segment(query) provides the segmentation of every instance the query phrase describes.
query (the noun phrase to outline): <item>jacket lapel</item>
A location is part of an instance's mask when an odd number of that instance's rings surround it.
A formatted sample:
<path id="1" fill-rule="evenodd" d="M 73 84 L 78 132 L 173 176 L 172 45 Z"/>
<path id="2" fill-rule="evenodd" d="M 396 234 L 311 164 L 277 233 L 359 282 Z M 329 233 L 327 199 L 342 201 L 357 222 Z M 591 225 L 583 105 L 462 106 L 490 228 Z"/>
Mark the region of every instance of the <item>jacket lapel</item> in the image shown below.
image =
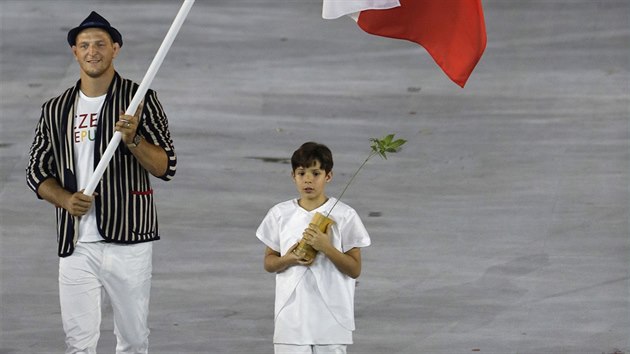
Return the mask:
<path id="1" fill-rule="evenodd" d="M 72 192 L 77 192 L 77 184 L 75 171 L 74 150 L 74 117 L 76 113 L 76 108 L 78 101 L 78 93 L 80 82 L 79 81 L 71 93 L 63 108 L 61 116 L 60 128 L 62 131 L 62 148 L 63 156 L 60 157 L 66 162 L 61 164 L 61 166 L 66 166 L 62 177 L 60 175 L 62 185 L 68 190 Z"/>

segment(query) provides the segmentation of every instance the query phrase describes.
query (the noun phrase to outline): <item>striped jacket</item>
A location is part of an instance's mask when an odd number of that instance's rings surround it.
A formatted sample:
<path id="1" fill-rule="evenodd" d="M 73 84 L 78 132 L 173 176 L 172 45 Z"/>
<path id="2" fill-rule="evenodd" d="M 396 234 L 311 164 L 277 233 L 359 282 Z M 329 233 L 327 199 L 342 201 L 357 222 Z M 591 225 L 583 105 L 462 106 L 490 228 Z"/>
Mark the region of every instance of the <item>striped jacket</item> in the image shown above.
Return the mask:
<path id="1" fill-rule="evenodd" d="M 157 215 L 148 171 L 144 169 L 125 145 L 120 143 L 96 188 L 94 204 L 99 232 L 106 242 L 125 243 L 139 243 L 159 239 Z M 26 173 L 27 184 L 36 194 L 42 182 L 49 178 L 55 178 L 63 188 L 71 192 L 77 192 L 77 184 L 75 176 L 73 133 L 74 111 L 78 101 L 80 81 L 75 86 L 68 89 L 61 95 L 44 103 L 31 148 Z M 96 167 L 115 131 L 115 122 L 119 120 L 119 113 L 125 111 L 138 87 L 134 82 L 121 78 L 117 72 L 110 86 L 101 111 L 96 132 L 94 155 L 94 166 Z M 167 172 L 159 178 L 169 181 L 175 175 L 177 160 L 168 128 L 167 118 L 155 92 L 149 89 L 144 99 L 144 106 L 137 132 L 148 142 L 163 147 L 168 157 L 168 165 Z M 78 218 L 71 215 L 63 208 L 56 207 L 57 222 L 58 254 L 62 258 L 72 254 L 78 237 Z"/>

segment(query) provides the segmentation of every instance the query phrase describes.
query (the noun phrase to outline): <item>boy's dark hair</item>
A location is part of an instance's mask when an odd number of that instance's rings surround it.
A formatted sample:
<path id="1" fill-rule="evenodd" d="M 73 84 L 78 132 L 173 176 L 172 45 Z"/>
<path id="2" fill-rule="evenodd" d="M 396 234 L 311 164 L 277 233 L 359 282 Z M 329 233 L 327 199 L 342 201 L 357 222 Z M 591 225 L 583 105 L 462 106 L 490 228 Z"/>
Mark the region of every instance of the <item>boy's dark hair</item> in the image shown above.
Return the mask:
<path id="1" fill-rule="evenodd" d="M 333 159 L 331 150 L 325 145 L 314 142 L 306 142 L 292 154 L 291 162 L 293 171 L 300 167 L 308 168 L 314 165 L 318 161 L 320 162 L 320 166 L 327 174 L 333 169 Z"/>

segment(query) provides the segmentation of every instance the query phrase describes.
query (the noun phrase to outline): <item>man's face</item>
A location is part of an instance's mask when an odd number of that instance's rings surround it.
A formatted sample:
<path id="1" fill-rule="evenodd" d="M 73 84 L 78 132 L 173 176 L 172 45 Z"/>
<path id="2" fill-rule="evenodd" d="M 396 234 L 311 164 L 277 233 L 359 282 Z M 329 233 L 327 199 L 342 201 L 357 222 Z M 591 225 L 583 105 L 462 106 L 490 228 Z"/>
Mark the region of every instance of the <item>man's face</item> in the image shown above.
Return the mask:
<path id="1" fill-rule="evenodd" d="M 89 28 L 80 32 L 77 36 L 76 41 L 76 45 L 72 47 L 73 54 L 80 66 L 82 72 L 93 78 L 99 78 L 105 73 L 113 69 L 113 60 L 117 55 L 120 48 L 118 43 L 114 43 L 107 32 L 98 28 Z"/>

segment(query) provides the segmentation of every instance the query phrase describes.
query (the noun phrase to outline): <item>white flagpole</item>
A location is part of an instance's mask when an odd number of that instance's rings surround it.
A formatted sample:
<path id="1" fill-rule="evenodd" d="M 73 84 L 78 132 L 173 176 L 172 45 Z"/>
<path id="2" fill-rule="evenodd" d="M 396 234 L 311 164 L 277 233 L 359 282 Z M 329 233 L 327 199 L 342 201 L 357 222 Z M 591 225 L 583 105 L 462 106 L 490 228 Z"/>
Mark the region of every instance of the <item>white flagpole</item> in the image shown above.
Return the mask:
<path id="1" fill-rule="evenodd" d="M 164 59 L 195 0 L 184 0 L 184 1 L 179 11 L 154 58 L 130 104 L 127 108 L 125 114 L 128 115 L 134 115 L 137 108 L 144 97 L 151 83 Z M 122 138 L 122 134 L 116 130 L 111 140 L 88 183 L 83 193 L 86 195 L 92 195 L 103 174 Z"/>

